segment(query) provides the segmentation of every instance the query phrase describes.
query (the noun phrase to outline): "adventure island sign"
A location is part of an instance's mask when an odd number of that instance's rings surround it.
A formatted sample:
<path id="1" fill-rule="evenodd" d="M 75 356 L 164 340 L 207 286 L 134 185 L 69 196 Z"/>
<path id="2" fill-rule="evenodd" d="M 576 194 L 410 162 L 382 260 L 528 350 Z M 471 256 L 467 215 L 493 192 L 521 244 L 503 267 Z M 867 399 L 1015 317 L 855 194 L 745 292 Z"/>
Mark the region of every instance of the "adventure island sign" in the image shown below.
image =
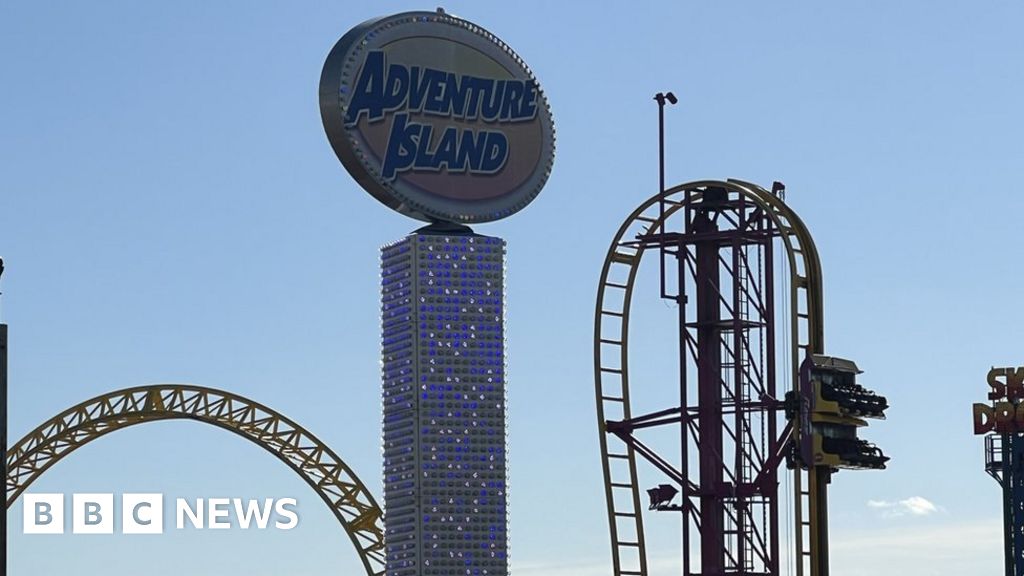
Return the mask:
<path id="1" fill-rule="evenodd" d="M 987 397 L 993 404 L 975 403 L 973 407 L 974 434 L 981 435 L 991 432 L 1006 433 L 1024 432 L 1024 372 L 1024 367 L 1016 368 L 992 368 L 987 375 L 987 380 L 990 390 Z"/>
<path id="2" fill-rule="evenodd" d="M 324 65 L 320 85 L 320 109 L 328 139 L 340 160 L 356 181 L 379 201 L 403 214 L 429 222 L 471 223 L 498 220 L 519 211 L 537 196 L 549 176 L 554 156 L 554 128 L 547 101 L 530 69 L 506 44 L 479 26 L 439 11 L 404 13 L 371 20 L 352 29 L 334 46 Z"/>

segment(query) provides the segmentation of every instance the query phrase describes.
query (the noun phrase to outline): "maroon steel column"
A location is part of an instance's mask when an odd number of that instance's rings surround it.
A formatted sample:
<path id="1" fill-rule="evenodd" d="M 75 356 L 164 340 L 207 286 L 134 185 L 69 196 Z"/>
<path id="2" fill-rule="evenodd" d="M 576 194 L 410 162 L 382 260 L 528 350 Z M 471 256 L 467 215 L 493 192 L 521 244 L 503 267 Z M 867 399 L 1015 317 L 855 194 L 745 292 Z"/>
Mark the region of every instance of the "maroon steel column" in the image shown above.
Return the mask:
<path id="1" fill-rule="evenodd" d="M 722 498 L 723 486 L 723 429 L 721 354 L 721 311 L 719 291 L 720 281 L 719 250 L 717 237 L 718 225 L 709 218 L 708 211 L 702 210 L 694 217 L 694 231 L 698 237 L 706 234 L 712 237 L 695 241 L 697 320 L 697 366 L 700 445 L 699 451 L 701 563 L 703 576 L 718 576 L 724 573 L 724 507 Z"/>

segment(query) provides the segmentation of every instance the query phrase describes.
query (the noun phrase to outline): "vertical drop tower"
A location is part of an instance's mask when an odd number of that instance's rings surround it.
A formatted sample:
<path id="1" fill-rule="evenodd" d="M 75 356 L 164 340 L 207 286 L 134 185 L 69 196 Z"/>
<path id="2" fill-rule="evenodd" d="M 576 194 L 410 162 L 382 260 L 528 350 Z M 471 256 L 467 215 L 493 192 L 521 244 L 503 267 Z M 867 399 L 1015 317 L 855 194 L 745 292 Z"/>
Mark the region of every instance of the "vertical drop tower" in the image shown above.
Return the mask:
<path id="1" fill-rule="evenodd" d="M 1024 576 L 1024 402 L 1024 367 L 992 367 L 986 376 L 989 389 L 987 397 L 989 403 L 975 403 L 973 407 L 974 434 L 985 436 L 985 471 L 1001 486 L 1002 496 L 1004 548 L 1004 570 L 1006 576 Z"/>
<path id="2" fill-rule="evenodd" d="M 781 576 L 789 564 L 796 576 L 829 575 L 827 495 L 832 475 L 839 469 L 883 469 L 888 458 L 856 432 L 871 418 L 883 418 L 888 402 L 855 381 L 859 371 L 852 361 L 825 356 L 821 266 L 813 239 L 801 219 L 784 201 L 784 186 L 778 182 L 769 190 L 742 180 L 703 180 L 665 187 L 662 151 L 660 191 L 636 208 L 617 231 L 606 256 L 598 289 L 594 331 L 595 391 L 614 576 L 649 576 L 645 513 L 680 514 L 680 571 L 683 576 Z M 646 254 L 657 261 L 660 298 L 668 301 L 676 333 L 668 364 L 677 368 L 635 378 L 630 372 L 631 347 L 637 347 L 637 332 L 629 329 L 640 264 Z M 670 391 L 672 403 L 638 411 L 635 399 L 644 386 Z M 663 107 L 677 99 L 669 93 L 658 94 L 660 147 L 663 152 Z M 792 473 L 792 509 L 787 508 L 779 483 Z M 791 554 L 784 555 L 782 545 L 788 531 Z M 642 486 L 641 471 L 658 480 Z"/>

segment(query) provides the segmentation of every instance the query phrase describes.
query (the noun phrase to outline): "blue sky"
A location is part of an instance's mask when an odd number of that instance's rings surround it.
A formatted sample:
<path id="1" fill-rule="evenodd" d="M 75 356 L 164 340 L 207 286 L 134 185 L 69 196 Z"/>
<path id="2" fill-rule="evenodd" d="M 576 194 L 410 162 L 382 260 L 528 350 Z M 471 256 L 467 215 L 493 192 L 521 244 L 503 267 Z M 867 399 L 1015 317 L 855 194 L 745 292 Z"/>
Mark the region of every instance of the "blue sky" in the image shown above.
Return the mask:
<path id="1" fill-rule="evenodd" d="M 559 139 L 554 173 L 537 201 L 514 217 L 476 230 L 507 238 L 512 570 L 520 574 L 611 574 L 592 389 L 591 330 L 596 283 L 607 244 L 621 220 L 657 187 L 654 92 L 673 90 L 681 100 L 668 116 L 669 182 L 726 177 L 788 184 L 788 199 L 815 235 L 825 271 L 826 351 L 858 361 L 865 383 L 890 397 L 889 419 L 866 432 L 894 458 L 885 473 L 841 473 L 832 485 L 833 575 L 994 573 L 1001 567 L 999 492 L 983 471 L 982 442 L 971 435 L 970 404 L 983 398 L 988 367 L 1024 364 L 1017 250 L 1024 156 L 1022 5 L 1015 2 L 574 3 L 453 2 L 444 7 L 497 33 L 532 66 L 551 103 Z M 6 260 L 2 317 L 11 327 L 11 441 L 64 408 L 102 392 L 145 383 L 189 382 L 237 391 L 289 415 L 329 443 L 379 493 L 377 249 L 419 226 L 375 202 L 348 177 L 325 140 L 318 111 L 317 86 L 325 54 L 348 28 L 370 17 L 423 7 L 395 2 L 7 2 L 0 10 L 0 126 L 0 252 Z M 22 536 L 19 505 L 12 508 L 11 575 L 132 574 L 172 575 L 356 573 L 360 565 L 344 534 L 300 479 L 252 444 L 197 423 L 177 422 L 146 425 L 87 446 L 52 469 L 32 489 L 37 492 L 164 492 L 178 496 L 298 496 L 303 523 L 292 532 L 181 532 L 158 538 L 115 536 Z M 675 573 L 671 527 L 651 536 L 656 576 Z M 652 340 L 668 330 L 650 313 Z"/>

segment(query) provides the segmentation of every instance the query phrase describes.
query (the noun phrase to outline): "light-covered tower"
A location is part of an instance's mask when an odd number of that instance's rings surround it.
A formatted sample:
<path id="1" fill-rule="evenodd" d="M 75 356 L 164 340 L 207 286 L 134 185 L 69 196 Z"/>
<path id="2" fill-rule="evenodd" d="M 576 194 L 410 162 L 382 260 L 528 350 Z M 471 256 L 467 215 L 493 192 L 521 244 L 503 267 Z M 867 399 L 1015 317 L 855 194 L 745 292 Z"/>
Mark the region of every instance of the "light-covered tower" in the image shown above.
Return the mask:
<path id="1" fill-rule="evenodd" d="M 500 220 L 524 208 L 537 196 L 550 174 L 554 155 L 554 129 L 548 104 L 533 74 L 509 47 L 484 28 L 442 12 L 408 12 L 371 20 L 347 32 L 328 55 L 321 78 L 320 101 L 323 124 L 333 149 L 355 180 L 384 205 L 429 225 L 381 249 L 382 375 L 386 576 L 506 576 L 508 572 L 504 318 L 504 240 L 474 233 L 467 225 Z"/>
<path id="2" fill-rule="evenodd" d="M 505 411 L 503 311 L 503 277 L 504 240 L 469 233 L 437 233 L 428 229 L 411 235 L 382 249 L 383 423 L 386 531 L 388 574 L 507 574 Z"/>

